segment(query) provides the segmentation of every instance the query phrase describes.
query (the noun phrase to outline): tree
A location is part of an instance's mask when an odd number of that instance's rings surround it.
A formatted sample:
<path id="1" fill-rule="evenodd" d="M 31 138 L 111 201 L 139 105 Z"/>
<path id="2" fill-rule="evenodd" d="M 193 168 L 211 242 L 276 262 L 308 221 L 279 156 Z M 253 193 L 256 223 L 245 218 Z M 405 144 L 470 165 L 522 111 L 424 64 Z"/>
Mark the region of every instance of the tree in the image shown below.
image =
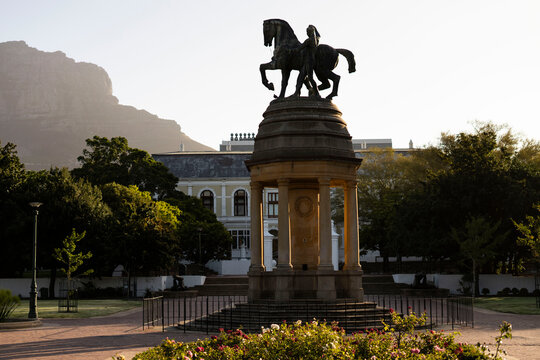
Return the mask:
<path id="1" fill-rule="evenodd" d="M 0 146 L 0 189 L 2 189 L 0 193 L 0 199 L 2 199 L 8 194 L 13 192 L 17 185 L 19 185 L 24 179 L 25 172 L 24 170 L 24 166 L 20 161 L 17 155 L 16 145 L 8 142 L 4 147 Z"/>
<path id="2" fill-rule="evenodd" d="M 105 225 L 111 210 L 102 202 L 101 190 L 82 179 L 74 180 L 67 169 L 52 169 L 48 171 L 27 172 L 25 179 L 17 188 L 17 192 L 13 194 L 11 208 L 5 209 L 2 215 L 11 225 L 4 234 L 9 241 L 5 241 L 6 251 L 0 253 L 0 273 L 9 276 L 20 274 L 31 264 L 30 260 L 32 232 L 32 218 L 30 209 L 28 205 L 29 201 L 38 201 L 44 204 L 39 210 L 37 259 L 39 268 L 51 269 L 51 280 L 49 286 L 49 293 L 54 295 L 54 289 L 57 269 L 59 264 L 51 255 L 55 249 L 61 246 L 62 239 L 74 228 L 86 231 L 88 236 L 81 243 L 81 248 L 88 250 L 105 231 Z"/>
<path id="3" fill-rule="evenodd" d="M 427 149 L 437 154 L 445 165 L 437 171 L 430 171 L 425 185 L 406 198 L 397 206 L 396 221 L 401 223 L 401 232 L 420 253 L 425 250 L 434 251 L 431 255 L 438 256 L 446 253 L 446 257 L 458 260 L 464 256 L 452 232 L 452 228 L 465 230 L 467 222 L 473 218 L 491 219 L 492 223 L 500 223 L 494 236 L 510 235 L 499 242 L 494 250 L 495 255 L 484 264 L 490 271 L 517 272 L 521 270 L 525 253 L 523 248 L 516 246 L 516 234 L 510 218 L 522 219 L 532 204 L 540 198 L 539 183 L 540 173 L 534 162 L 539 153 L 535 152 L 536 147 L 530 142 L 520 149 L 519 145 L 521 141 L 512 134 L 510 130 L 487 124 L 478 123 L 474 133 L 460 133 L 456 135 L 442 134 L 440 146 Z"/>
<path id="4" fill-rule="evenodd" d="M 85 237 L 86 233 L 85 231 L 79 234 L 72 228 L 72 233 L 63 240 L 61 248 L 55 248 L 54 251 L 53 256 L 58 262 L 62 263 L 65 267 L 60 269 L 66 274 L 67 280 L 67 312 L 70 312 L 71 303 L 70 299 L 73 294 L 74 288 L 73 290 L 72 277 L 73 273 L 83 264 L 84 260 L 90 259 L 93 255 L 90 251 L 85 254 L 82 252 L 76 252 L 77 247 L 77 243 Z M 81 274 L 81 276 L 87 275 L 93 272 L 92 268 Z"/>
<path id="5" fill-rule="evenodd" d="M 475 296 L 479 296 L 480 292 L 479 287 L 479 277 L 478 268 L 489 261 L 493 260 L 496 254 L 496 248 L 509 233 L 499 234 L 497 232 L 500 225 L 500 221 L 494 224 L 482 217 L 471 217 L 465 224 L 464 229 L 460 230 L 452 227 L 452 236 L 459 245 L 460 249 L 462 255 L 471 261 L 471 266 L 474 284 L 473 288 Z"/>
<path id="6" fill-rule="evenodd" d="M 102 255 L 109 260 L 105 267 L 112 270 L 117 264 L 123 264 L 130 278 L 137 275 L 168 271 L 174 263 L 179 250 L 179 244 L 178 227 L 180 223 L 179 219 L 181 212 L 178 208 L 162 201 L 153 201 L 149 193 L 140 191 L 135 185 L 125 186 L 114 183 L 103 185 L 102 190 L 104 202 L 110 207 L 112 214 L 111 221 L 108 225 L 109 231 L 104 246 L 101 247 Z"/>
<path id="7" fill-rule="evenodd" d="M 85 178 L 96 186 L 114 182 L 125 186 L 134 185 L 142 191 L 147 191 L 161 198 L 175 189 L 178 179 L 170 172 L 166 166 L 152 158 L 150 154 L 143 150 L 129 147 L 127 139 L 122 137 L 114 137 L 109 140 L 105 137 L 95 136 L 91 139 L 86 139 L 88 149 L 83 149 L 83 155 L 78 157 L 81 167 L 72 170 L 74 177 Z"/>
<path id="8" fill-rule="evenodd" d="M 202 205 L 201 200 L 178 192 L 164 200 L 179 208 L 181 211 L 179 231 L 178 231 L 181 241 L 180 249 L 182 258 L 197 263 L 205 264 L 211 260 L 219 260 L 229 257 L 232 243 L 232 237 L 222 223 L 218 221 L 214 213 Z M 199 234 L 201 243 L 199 248 Z"/>
<path id="9" fill-rule="evenodd" d="M 81 241 L 85 237 L 86 233 L 84 230 L 82 233 L 77 233 L 75 229 L 72 229 L 72 233 L 63 240 L 61 248 L 55 248 L 54 250 L 53 257 L 59 262 L 61 263 L 66 267 L 59 269 L 66 274 L 68 282 L 71 280 L 73 274 L 83 265 L 84 261 L 92 257 L 92 253 L 89 251 L 85 254 L 82 252 L 76 252 L 77 248 L 77 243 Z M 79 275 L 82 276 L 87 275 L 93 272 L 92 268 Z"/>
<path id="10" fill-rule="evenodd" d="M 536 215 L 532 215 L 526 216 L 524 221 L 520 223 L 513 221 L 513 223 L 520 234 L 517 240 L 517 245 L 525 247 L 530 250 L 530 256 L 538 262 L 540 259 L 540 203 L 538 203 L 533 206 L 536 210 Z"/>
<path id="11" fill-rule="evenodd" d="M 413 151 L 410 156 L 400 157 L 389 151 L 376 151 L 363 162 L 359 179 L 359 199 L 360 237 L 364 247 L 380 250 L 382 255 L 388 254 L 396 256 L 415 255 L 432 261 L 449 258 L 457 261 L 467 257 L 452 233 L 452 229 L 465 230 L 468 220 L 476 218 L 488 219 L 493 224 L 499 224 L 493 237 L 509 234 L 497 244 L 492 257 L 482 265 L 490 271 L 519 272 L 527 253 L 525 247 L 516 245 L 517 233 L 510 218 L 518 223 L 524 220 L 532 205 L 540 200 L 540 144 L 531 140 L 522 140 L 514 136 L 510 130 L 487 123 L 476 123 L 474 133 L 442 134 L 440 145 Z"/>
<path id="12" fill-rule="evenodd" d="M 402 238 L 402 232 L 397 230 L 395 219 L 395 207 L 410 193 L 421 186 L 421 182 L 426 180 L 426 167 L 432 160 L 427 156 L 417 159 L 413 153 L 408 157 L 396 153 L 391 149 L 374 149 L 371 153 L 366 155 L 359 172 L 358 181 L 358 194 L 360 229 L 359 233 L 361 246 L 366 249 L 379 250 L 386 267 L 389 256 L 400 256 L 412 255 L 413 250 Z"/>

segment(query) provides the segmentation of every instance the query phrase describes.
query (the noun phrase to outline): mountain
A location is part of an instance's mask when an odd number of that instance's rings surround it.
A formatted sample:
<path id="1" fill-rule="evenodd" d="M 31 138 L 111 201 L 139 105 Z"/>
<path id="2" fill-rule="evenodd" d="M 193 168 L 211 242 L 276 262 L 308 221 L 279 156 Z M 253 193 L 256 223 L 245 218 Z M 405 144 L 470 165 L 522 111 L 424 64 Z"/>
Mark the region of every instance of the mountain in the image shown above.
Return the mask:
<path id="1" fill-rule="evenodd" d="M 112 95 L 112 82 L 104 69 L 94 64 L 74 61 L 61 52 L 44 52 L 30 47 L 23 41 L 0 42 L 0 140 L 3 146 L 8 142 L 16 143 L 19 157 L 29 170 L 47 169 L 51 166 L 65 166 L 71 168 L 78 166 L 76 158 L 82 154 L 86 139 L 96 135 L 107 137 L 122 136 L 127 138 L 130 146 L 143 149 L 151 153 L 178 151 L 182 145 L 185 150 L 213 150 L 189 138 L 175 121 L 162 119 L 144 110 L 139 110 L 131 106 L 120 105 L 117 98 Z"/>

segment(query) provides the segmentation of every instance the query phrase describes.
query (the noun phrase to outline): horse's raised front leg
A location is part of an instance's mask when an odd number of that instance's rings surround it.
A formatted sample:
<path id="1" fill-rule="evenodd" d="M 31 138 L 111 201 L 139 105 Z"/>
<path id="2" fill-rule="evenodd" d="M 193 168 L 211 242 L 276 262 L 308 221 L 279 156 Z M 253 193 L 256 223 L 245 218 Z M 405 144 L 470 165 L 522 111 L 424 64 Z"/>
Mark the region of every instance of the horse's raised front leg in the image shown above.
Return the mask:
<path id="1" fill-rule="evenodd" d="M 269 82 L 266 76 L 266 70 L 275 70 L 275 65 L 273 61 L 270 62 L 265 64 L 261 64 L 260 67 L 260 71 L 263 85 L 269 89 L 269 90 L 274 91 L 274 87 L 273 83 Z"/>
<path id="2" fill-rule="evenodd" d="M 280 94 L 278 98 L 284 98 L 290 75 L 291 71 L 291 70 L 282 69 L 282 74 L 281 89 Z"/>

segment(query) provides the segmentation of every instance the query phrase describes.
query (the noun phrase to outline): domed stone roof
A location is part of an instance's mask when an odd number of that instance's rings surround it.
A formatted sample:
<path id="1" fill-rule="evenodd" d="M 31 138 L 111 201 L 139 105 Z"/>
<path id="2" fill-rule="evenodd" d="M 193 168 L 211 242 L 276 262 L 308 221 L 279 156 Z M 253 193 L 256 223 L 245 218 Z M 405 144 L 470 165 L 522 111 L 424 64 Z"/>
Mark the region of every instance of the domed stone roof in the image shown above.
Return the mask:
<path id="1" fill-rule="evenodd" d="M 255 139 L 254 149 L 251 159 L 245 162 L 248 168 L 254 165 L 275 162 L 300 160 L 304 161 L 315 160 L 324 160 L 359 163 L 362 161 L 356 158 L 353 150 L 351 138 L 344 121 L 341 117 L 342 113 L 330 100 L 299 97 L 293 98 L 276 100 L 272 101 L 263 115 L 263 120 L 259 125 L 258 133 Z"/>

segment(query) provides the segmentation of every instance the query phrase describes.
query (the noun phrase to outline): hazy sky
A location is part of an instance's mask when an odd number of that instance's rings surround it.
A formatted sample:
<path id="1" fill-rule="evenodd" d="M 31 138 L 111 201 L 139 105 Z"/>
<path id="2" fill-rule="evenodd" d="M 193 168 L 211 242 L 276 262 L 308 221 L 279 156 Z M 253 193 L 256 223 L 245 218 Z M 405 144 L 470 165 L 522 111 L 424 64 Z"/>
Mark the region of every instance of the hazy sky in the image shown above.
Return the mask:
<path id="1" fill-rule="evenodd" d="M 0 41 L 23 40 L 31 46 L 44 51 L 62 51 L 75 60 L 95 63 L 107 71 L 113 83 L 113 92 L 120 102 L 178 122 L 189 136 L 214 148 L 232 132 L 256 132 L 263 113 L 273 95 L 260 82 L 259 64 L 269 62 L 273 51 L 263 45 L 262 21 L 271 17 L 287 20 L 301 41 L 306 38 L 305 29 L 309 24 L 315 25 L 321 34 L 321 43 L 354 51 L 358 72 L 348 75 L 345 59 L 341 57 L 336 72 L 341 76 L 340 95 L 333 100 L 341 110 L 352 136 L 356 138 L 392 138 L 395 147 L 407 147 L 410 139 L 418 146 L 437 143 L 441 131 L 470 131 L 472 120 L 491 121 L 498 124 L 505 123 L 528 138 L 540 139 L 540 1 L 455 0 L 447 1 L 432 0 L 280 1 L 231 0 L 205 1 L 113 0 L 55 1 L 0 0 Z M 280 84 L 280 72 L 269 72 L 270 81 Z M 288 94 L 292 92 L 296 74 L 292 74 Z"/>

